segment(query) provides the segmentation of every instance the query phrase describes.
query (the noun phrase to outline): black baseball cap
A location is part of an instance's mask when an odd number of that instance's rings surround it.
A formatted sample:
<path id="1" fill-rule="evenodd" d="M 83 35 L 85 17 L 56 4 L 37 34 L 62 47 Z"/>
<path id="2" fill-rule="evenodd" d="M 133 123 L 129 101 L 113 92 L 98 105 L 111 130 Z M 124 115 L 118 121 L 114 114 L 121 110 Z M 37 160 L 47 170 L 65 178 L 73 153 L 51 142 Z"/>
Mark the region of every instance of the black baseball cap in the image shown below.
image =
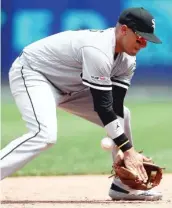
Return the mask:
<path id="1" fill-rule="evenodd" d="M 160 39 L 154 34 L 155 26 L 155 18 L 145 9 L 141 7 L 138 8 L 134 7 L 135 8 L 130 8 L 126 9 L 121 13 L 119 18 L 118 21 L 121 24 L 126 25 L 135 32 L 147 40 L 154 43 L 162 43 Z"/>

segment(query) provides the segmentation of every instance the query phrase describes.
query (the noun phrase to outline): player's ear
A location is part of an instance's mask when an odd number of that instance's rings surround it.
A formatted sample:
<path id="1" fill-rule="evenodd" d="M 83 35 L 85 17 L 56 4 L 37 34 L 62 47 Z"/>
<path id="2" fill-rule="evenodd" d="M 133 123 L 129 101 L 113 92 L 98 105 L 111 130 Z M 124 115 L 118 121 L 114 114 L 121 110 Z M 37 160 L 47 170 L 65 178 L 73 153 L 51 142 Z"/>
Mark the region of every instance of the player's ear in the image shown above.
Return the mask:
<path id="1" fill-rule="evenodd" d="M 124 37 L 127 33 L 127 29 L 128 29 L 127 25 L 121 25 L 121 29 L 120 27 L 122 35 L 124 35 Z"/>

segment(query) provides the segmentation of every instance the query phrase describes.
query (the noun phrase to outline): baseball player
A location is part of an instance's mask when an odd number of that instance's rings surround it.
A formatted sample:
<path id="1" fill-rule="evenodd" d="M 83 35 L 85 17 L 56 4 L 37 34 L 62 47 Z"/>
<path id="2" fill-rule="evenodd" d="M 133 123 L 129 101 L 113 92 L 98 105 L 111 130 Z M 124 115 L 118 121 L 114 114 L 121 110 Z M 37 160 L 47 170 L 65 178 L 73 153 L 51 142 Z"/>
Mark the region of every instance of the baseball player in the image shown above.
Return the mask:
<path id="1" fill-rule="evenodd" d="M 94 123 L 104 127 L 106 132 L 113 140 L 118 149 L 122 152 L 126 167 L 134 171 L 138 174 L 140 180 L 147 181 L 147 175 L 143 165 L 144 158 L 135 151 L 132 142 L 130 123 L 130 114 L 128 109 L 122 105 L 136 67 L 136 54 L 142 49 L 146 47 L 148 41 L 156 43 L 162 43 L 154 34 L 155 24 L 155 19 L 148 11 L 143 8 L 130 8 L 123 11 L 120 15 L 116 27 L 103 30 L 91 30 L 69 31 L 58 33 L 33 43 L 24 48 L 21 54 L 13 63 L 9 73 L 10 88 L 15 100 L 17 106 L 28 129 L 28 133 L 14 140 L 0 151 L 0 157 L 1 179 L 5 178 L 21 168 L 30 161 L 42 152 L 56 143 L 57 135 L 57 128 L 56 107 L 60 108 Z M 108 194 L 113 199 L 132 199 L 130 198 L 139 199 L 155 200 L 161 198 L 161 194 L 156 192 L 140 191 L 136 191 L 128 188 L 115 178 Z"/>

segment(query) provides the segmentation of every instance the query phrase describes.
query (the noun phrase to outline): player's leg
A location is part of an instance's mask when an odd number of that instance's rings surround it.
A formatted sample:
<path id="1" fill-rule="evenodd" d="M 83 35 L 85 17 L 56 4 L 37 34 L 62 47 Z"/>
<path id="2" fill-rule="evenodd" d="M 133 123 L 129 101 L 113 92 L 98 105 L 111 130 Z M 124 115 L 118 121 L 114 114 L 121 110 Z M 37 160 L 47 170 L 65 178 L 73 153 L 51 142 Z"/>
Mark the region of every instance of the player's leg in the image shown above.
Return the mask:
<path id="1" fill-rule="evenodd" d="M 20 64 L 19 61 L 16 61 L 11 70 L 9 74 L 10 84 L 11 90 L 15 100 L 17 106 L 28 129 L 28 133 L 14 140 L 1 150 L 0 155 L 0 159 L 1 179 L 2 179 L 10 175 L 22 167 L 27 163 L 38 155 L 42 151 L 46 149 L 56 142 L 57 133 L 56 110 L 56 101 L 54 89 L 41 74 L 33 71 L 27 67 Z M 10 131 L 10 125 L 9 128 Z"/>
<path id="2" fill-rule="evenodd" d="M 124 105 L 124 131 L 126 135 L 132 144 L 133 144 L 132 132 L 131 127 L 131 115 L 130 110 L 126 107 Z"/>
<path id="3" fill-rule="evenodd" d="M 102 127 L 103 127 L 103 125 L 98 115 L 94 110 L 92 96 L 89 89 L 86 89 L 81 92 L 72 94 L 66 101 L 60 105 L 60 107 L 69 112 L 76 115 L 81 117 L 89 121 Z M 124 122 L 121 122 L 124 128 L 124 132 L 131 142 L 132 144 L 133 142 L 131 128 L 131 119 L 130 112 L 128 108 L 124 106 Z M 112 152 L 112 157 L 114 161 L 117 153 L 116 149 L 113 149 Z"/>
<path id="4" fill-rule="evenodd" d="M 86 89 L 81 92 L 77 93 L 75 93 L 65 101 L 65 102 L 60 105 L 60 107 L 69 112 L 76 115 L 81 117 L 98 125 L 103 127 L 103 125 L 100 119 L 95 111 L 94 112 L 92 96 L 89 89 Z M 125 185 L 119 180 L 114 179 L 109 191 L 109 196 L 113 199 L 122 200 L 157 200 L 161 199 L 162 195 L 161 193 L 155 192 L 151 190 L 152 191 L 138 191 L 131 189 Z M 128 108 L 124 107 L 124 131 L 126 135 L 130 140 L 132 143 L 131 122 L 130 112 Z M 113 160 L 115 159 L 116 151 L 113 151 Z"/>
<path id="5" fill-rule="evenodd" d="M 109 196 L 114 200 L 145 200 L 152 201 L 159 200 L 162 198 L 162 194 L 159 192 L 152 190 L 147 191 L 135 190 L 130 188 L 126 185 L 123 184 L 119 178 L 114 177 L 113 181 L 109 190 Z M 129 139 L 132 144 L 133 142 L 131 127 L 131 116 L 130 112 L 128 108 L 124 106 L 124 131 L 126 135 Z M 112 152 L 112 158 L 114 162 L 118 151 L 114 148 Z"/>
<path id="6" fill-rule="evenodd" d="M 97 114 L 94 110 L 92 96 L 89 89 L 87 88 L 86 88 L 81 91 L 76 93 L 72 93 L 72 95 L 67 97 L 64 102 L 60 103 L 59 108 L 63 109 L 63 110 L 80 117 L 91 122 L 100 126 L 103 127 L 103 125 L 100 119 Z"/>
<path id="7" fill-rule="evenodd" d="M 66 101 L 60 104 L 60 107 L 65 110 L 69 112 L 85 119 L 89 121 L 102 127 L 103 127 L 103 125 L 98 115 L 94 110 L 92 96 L 89 89 L 87 88 L 82 91 L 77 93 L 73 93 L 71 97 L 70 95 L 67 100 L 66 98 Z M 124 125 L 124 131 L 126 135 L 133 144 L 130 121 L 131 120 L 130 116 L 130 112 L 128 108 L 124 106 L 124 123 L 121 125 Z"/>

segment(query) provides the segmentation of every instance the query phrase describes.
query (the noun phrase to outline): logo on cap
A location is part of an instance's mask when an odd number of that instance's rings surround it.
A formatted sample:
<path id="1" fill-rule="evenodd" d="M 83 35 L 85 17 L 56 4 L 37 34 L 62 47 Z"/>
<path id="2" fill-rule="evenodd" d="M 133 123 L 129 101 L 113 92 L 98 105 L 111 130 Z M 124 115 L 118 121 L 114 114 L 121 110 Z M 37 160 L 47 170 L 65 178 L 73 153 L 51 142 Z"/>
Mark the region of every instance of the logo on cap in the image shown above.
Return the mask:
<path id="1" fill-rule="evenodd" d="M 152 19 L 152 26 L 155 30 L 155 19 Z"/>

